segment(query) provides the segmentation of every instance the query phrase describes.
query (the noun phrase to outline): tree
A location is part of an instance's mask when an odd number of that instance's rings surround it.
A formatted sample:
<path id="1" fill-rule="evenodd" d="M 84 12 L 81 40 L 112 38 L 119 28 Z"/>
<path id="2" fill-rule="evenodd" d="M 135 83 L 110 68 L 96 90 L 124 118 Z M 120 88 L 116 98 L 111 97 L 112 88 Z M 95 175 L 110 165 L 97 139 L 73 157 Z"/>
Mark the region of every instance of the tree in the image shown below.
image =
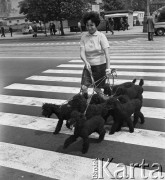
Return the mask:
<path id="1" fill-rule="evenodd" d="M 119 10 L 123 10 L 125 6 L 123 5 L 125 5 L 123 1 L 121 0 L 103 0 L 103 4 L 102 9 L 104 9 L 106 11 Z"/>
<path id="2" fill-rule="evenodd" d="M 86 2 L 85 4 L 84 0 L 22 0 L 19 4 L 20 9 L 20 13 L 22 13 L 31 21 L 42 21 L 45 23 L 49 21 L 57 20 L 60 21 L 61 29 L 61 35 L 64 35 L 62 20 L 75 19 L 81 19 L 81 18 L 83 14 L 86 9 Z"/>
<path id="3" fill-rule="evenodd" d="M 147 0 L 132 0 L 132 10 L 135 11 L 145 11 L 145 9 L 147 5 Z"/>

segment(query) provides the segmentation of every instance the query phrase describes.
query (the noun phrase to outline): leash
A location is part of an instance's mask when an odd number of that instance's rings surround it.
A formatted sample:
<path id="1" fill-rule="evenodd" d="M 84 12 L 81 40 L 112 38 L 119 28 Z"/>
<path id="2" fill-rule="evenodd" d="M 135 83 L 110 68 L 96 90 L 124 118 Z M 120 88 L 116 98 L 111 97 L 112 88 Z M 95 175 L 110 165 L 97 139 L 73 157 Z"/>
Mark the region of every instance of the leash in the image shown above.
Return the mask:
<path id="1" fill-rule="evenodd" d="M 113 90 L 115 77 L 117 77 L 117 73 L 115 68 L 114 67 L 111 71 L 110 75 L 107 75 L 107 83 L 109 84 L 111 91 Z M 111 86 L 110 80 L 110 76 L 112 76 L 112 84 Z"/>

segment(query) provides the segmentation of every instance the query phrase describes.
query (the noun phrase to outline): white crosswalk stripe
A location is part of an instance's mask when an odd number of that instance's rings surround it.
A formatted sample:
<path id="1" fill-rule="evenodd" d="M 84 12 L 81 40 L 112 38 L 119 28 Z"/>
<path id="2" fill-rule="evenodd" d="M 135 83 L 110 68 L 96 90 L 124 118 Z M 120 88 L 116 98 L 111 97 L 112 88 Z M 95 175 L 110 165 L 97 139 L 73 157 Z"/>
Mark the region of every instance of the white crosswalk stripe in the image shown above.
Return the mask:
<path id="1" fill-rule="evenodd" d="M 116 133 L 112 136 L 109 136 L 107 133 L 104 139 L 108 141 L 115 141 L 133 144 L 147 146 L 165 149 L 165 144 L 160 142 L 162 142 L 165 140 L 165 132 L 149 131 L 150 130 L 135 129 L 135 132 L 128 135 L 128 128 L 124 128 L 122 129 L 126 131 L 124 132 L 120 132 Z M 0 124 L 30 129 L 52 132 L 57 123 L 57 119 L 41 118 L 34 117 L 22 115 L 5 113 L 0 113 Z M 60 133 L 69 134 L 73 134 L 73 132 L 65 127 L 64 125 Z M 94 133 L 91 136 L 95 138 L 98 138 L 98 134 Z M 24 119 L 23 123 L 22 119 Z M 147 140 L 147 145 L 146 143 Z"/>
<path id="2" fill-rule="evenodd" d="M 119 71 L 121 70 L 117 71 L 117 74 L 120 75 L 125 75 L 135 77 L 140 77 L 149 76 L 154 77 L 152 76 L 159 77 L 165 77 L 165 73 L 161 72 L 163 73 L 155 72 L 133 72 L 129 71 L 131 72 Z M 49 69 L 45 71 L 43 71 L 43 73 L 50 74 L 82 74 L 82 70 L 73 70 L 75 69 L 70 70 L 60 69 L 61 70 L 57 69 Z"/>
<path id="3" fill-rule="evenodd" d="M 17 90 L 34 91 L 48 92 L 65 93 L 69 93 L 73 94 L 77 93 L 76 94 L 80 92 L 80 88 L 78 87 L 73 87 L 57 86 L 49 86 L 43 85 L 27 84 L 23 84 L 15 83 L 11 85 L 10 85 L 4 88 L 7 89 Z M 154 92 L 146 91 L 148 92 L 143 92 L 144 98 L 157 99 L 163 99 L 164 101 L 165 97 L 165 93 L 163 92 L 158 92 L 160 93 Z M 91 93 L 94 91 L 91 89 L 89 89 L 89 93 Z"/>
<path id="4" fill-rule="evenodd" d="M 165 68 L 164 66 L 154 66 L 140 65 L 135 65 L 137 66 L 133 65 L 111 65 L 111 68 L 115 68 L 115 69 L 119 68 L 122 69 L 120 68 L 126 69 L 124 68 L 131 69 L 151 69 L 155 70 L 156 69 L 160 69 L 164 70 Z M 61 67 L 70 68 L 82 68 L 85 66 L 82 64 L 83 65 L 79 64 L 62 64 L 56 67 L 60 67 L 61 69 Z"/>
<path id="5" fill-rule="evenodd" d="M 143 93 L 144 100 L 146 103 L 142 108 L 142 112 L 147 120 L 144 125 L 140 125 L 135 129 L 134 133 L 129 133 L 127 128 L 123 127 L 121 131 L 117 132 L 113 135 L 106 134 L 103 143 L 94 145 L 92 144 L 90 148 L 91 152 L 97 151 L 101 151 L 102 146 L 105 142 L 109 144 L 118 143 L 113 149 L 108 149 L 106 157 L 110 155 L 112 158 L 114 153 L 120 150 L 129 156 L 136 159 L 136 152 L 139 153 L 143 159 L 147 158 L 151 162 L 156 163 L 159 156 L 161 156 L 162 161 L 157 163 L 162 163 L 163 169 L 163 173 L 155 173 L 159 179 L 165 176 L 164 154 L 165 152 L 165 131 L 157 129 L 150 130 L 144 128 L 146 123 L 150 121 L 155 122 L 155 129 L 158 123 L 165 128 L 165 94 L 164 90 L 165 84 L 164 80 L 165 78 L 165 52 L 164 54 L 165 47 L 163 43 L 158 48 L 159 41 L 157 40 L 151 43 L 139 37 L 138 39 L 125 41 L 116 41 L 110 42 L 111 46 L 111 68 L 116 68 L 118 77 L 114 80 L 116 85 L 136 78 L 138 84 L 140 78 L 144 78 L 144 89 L 147 88 Z M 83 156 L 75 151 L 68 153 L 59 150 L 59 147 L 53 151 L 46 148 L 28 146 L 28 142 L 20 143 L 13 140 L 5 142 L 3 139 L 0 143 L 0 166 L 30 173 L 36 175 L 40 175 L 46 178 L 69 180 L 87 180 L 92 179 L 94 169 L 93 164 L 95 156 Z M 23 83 L 16 82 L 4 87 L 5 94 L 0 94 L 0 104 L 5 106 L 33 108 L 41 108 L 43 103 L 54 103 L 59 105 L 68 101 L 66 97 L 70 98 L 75 94 L 79 93 L 80 89 L 81 76 L 84 65 L 80 59 L 71 59 L 67 63 L 58 65 L 55 69 L 45 69 L 41 75 L 36 74 L 25 78 Z M 9 112 L 3 112 L 3 107 L 0 110 L 0 127 L 12 129 L 17 129 L 16 135 L 19 136 L 20 130 L 24 130 L 34 132 L 36 140 L 43 137 L 37 137 L 37 133 L 44 132 L 48 134 L 53 132 L 56 126 L 58 120 L 55 118 L 46 118 L 33 115 Z M 122 162 L 128 170 L 131 166 L 128 159 L 126 160 L 122 157 L 116 157 L 115 163 L 111 162 L 109 170 L 113 172 L 119 171 L 119 166 L 118 162 L 121 163 L 120 158 L 125 162 Z M 70 45 L 66 42 L 53 42 L 49 43 L 23 43 L 22 46 L 55 45 Z M 64 123 L 60 133 L 56 138 L 73 134 L 73 131 L 66 128 Z M 135 179 L 142 180 L 141 168 L 134 168 Z M 57 96 L 48 99 L 45 95 L 38 97 L 34 96 L 43 92 L 44 94 L 53 93 Z M 151 168 L 147 168 L 145 173 L 150 179 L 153 172 Z M 98 138 L 98 134 L 94 133 L 89 137 L 94 139 Z M 32 96 L 20 95 L 23 92 L 30 92 Z M 151 150 L 154 155 L 151 160 L 148 156 Z M 110 179 L 103 169 L 104 179 Z M 131 148 L 137 149 L 135 154 L 131 154 Z M 58 146 L 63 146 L 64 141 L 60 141 Z M 44 134 L 45 137 L 44 142 L 50 141 Z M 71 42 L 72 45 L 78 45 L 78 42 Z M 128 146 L 128 151 L 122 148 Z M 124 179 L 132 179 L 128 171 L 129 178 Z M 92 93 L 91 87 L 88 92 Z M 155 46 L 154 50 L 150 48 Z M 96 149 L 92 149 L 95 145 Z M 64 84 L 61 87 L 60 83 Z M 105 158 L 103 163 L 106 163 Z M 21 44 L 14 44 L 18 46 Z M 26 137 L 20 137 L 23 139 Z"/>
<path id="6" fill-rule="evenodd" d="M 0 103 L 12 104 L 28 106 L 35 106 L 40 107 L 44 104 L 42 103 L 53 103 L 58 104 L 58 105 L 67 103 L 67 100 L 55 99 L 39 98 L 32 97 L 18 96 L 0 95 Z M 142 107 L 142 112 L 143 112 L 145 117 L 150 118 L 154 118 L 165 119 L 164 112 L 165 114 L 165 112 L 164 108 L 162 108 Z"/>
<path id="7" fill-rule="evenodd" d="M 81 82 L 81 78 L 73 77 L 63 77 L 59 76 L 61 77 L 55 76 L 32 76 L 25 79 L 29 80 L 44 81 L 50 81 L 69 82 L 79 83 Z M 150 81 L 146 80 L 145 82 L 145 86 L 160 86 L 165 87 L 165 82 L 163 81 Z M 116 79 L 115 82 L 116 84 L 120 84 L 131 80 L 125 79 Z"/>

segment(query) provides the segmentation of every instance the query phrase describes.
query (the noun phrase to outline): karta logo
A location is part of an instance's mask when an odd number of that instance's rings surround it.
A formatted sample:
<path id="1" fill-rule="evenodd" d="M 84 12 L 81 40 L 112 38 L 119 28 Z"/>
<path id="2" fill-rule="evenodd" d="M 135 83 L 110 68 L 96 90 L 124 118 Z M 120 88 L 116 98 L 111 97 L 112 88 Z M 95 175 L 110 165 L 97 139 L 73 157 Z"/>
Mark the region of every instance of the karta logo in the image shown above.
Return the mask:
<path id="1" fill-rule="evenodd" d="M 165 173 L 161 173 L 163 172 L 162 167 L 159 163 L 153 163 L 150 167 L 148 163 L 147 164 L 143 158 L 142 162 L 140 164 L 138 163 L 132 163 L 128 166 L 122 163 L 117 163 L 119 164 L 112 163 L 113 157 L 112 159 L 108 159 L 105 162 L 103 157 L 101 160 L 97 158 L 98 159 L 93 160 L 93 174 L 92 178 L 95 179 L 104 179 L 108 177 L 108 179 L 136 179 L 138 178 L 140 180 L 146 179 L 150 180 L 155 179 L 159 180 L 164 179 Z M 145 168 L 149 167 L 148 168 L 148 169 Z M 149 169 L 151 170 L 148 170 Z"/>

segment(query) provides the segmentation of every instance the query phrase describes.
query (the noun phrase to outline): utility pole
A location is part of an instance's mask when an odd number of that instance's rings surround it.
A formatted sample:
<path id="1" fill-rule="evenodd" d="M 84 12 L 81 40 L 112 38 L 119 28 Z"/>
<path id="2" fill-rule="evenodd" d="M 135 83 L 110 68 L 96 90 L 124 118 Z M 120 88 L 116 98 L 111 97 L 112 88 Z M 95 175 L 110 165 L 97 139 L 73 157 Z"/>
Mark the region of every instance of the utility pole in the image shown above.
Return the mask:
<path id="1" fill-rule="evenodd" d="M 146 0 L 147 2 L 147 6 L 145 8 L 145 12 L 143 24 L 143 32 L 147 32 L 147 23 L 146 25 L 147 19 L 150 15 L 150 0 Z"/>

